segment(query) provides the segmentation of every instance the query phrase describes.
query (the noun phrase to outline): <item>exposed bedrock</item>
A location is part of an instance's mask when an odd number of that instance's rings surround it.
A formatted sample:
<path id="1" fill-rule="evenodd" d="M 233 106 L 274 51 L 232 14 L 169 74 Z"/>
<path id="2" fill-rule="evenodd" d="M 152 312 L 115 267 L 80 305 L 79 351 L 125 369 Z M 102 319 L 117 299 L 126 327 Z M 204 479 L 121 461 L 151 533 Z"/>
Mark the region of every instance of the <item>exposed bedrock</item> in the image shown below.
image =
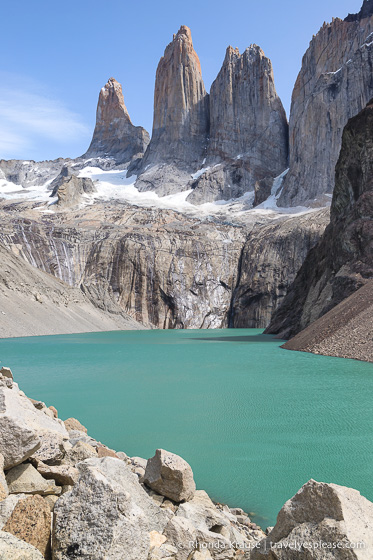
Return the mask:
<path id="1" fill-rule="evenodd" d="M 247 224 L 224 224 L 207 219 L 191 219 L 173 211 L 133 208 L 119 202 L 111 204 L 98 202 L 93 206 L 88 206 L 72 215 L 64 212 L 42 215 L 38 222 L 27 218 L 20 218 L 15 204 L 15 213 L 9 222 L 9 210 L 4 219 L 0 238 L 6 246 L 33 265 L 73 286 L 78 286 L 98 308 L 117 314 L 119 307 L 137 321 L 160 328 L 217 328 L 230 326 L 246 326 L 265 327 L 302 263 L 308 248 L 317 242 L 327 221 L 327 211 L 323 210 L 307 215 L 292 217 L 285 216 L 271 221 L 255 217 Z"/>
<path id="2" fill-rule="evenodd" d="M 211 87 L 210 98 L 210 131 L 206 166 L 217 166 L 204 173 L 192 184 L 193 192 L 189 195 L 188 201 L 198 204 L 209 201 L 239 197 L 249 190 L 253 191 L 257 181 L 278 176 L 287 168 L 288 156 L 288 125 L 286 115 L 280 99 L 276 92 L 271 62 L 258 45 L 251 45 L 241 55 L 237 49 L 228 47 L 221 70 Z"/>
<path id="3" fill-rule="evenodd" d="M 353 293 L 373 277 L 373 103 L 371 103 L 355 117 L 350 120 L 343 133 L 342 147 L 335 174 L 335 186 L 331 210 L 331 220 L 320 241 L 309 253 L 304 263 L 281 306 L 275 314 L 268 330 L 269 333 L 280 333 L 285 339 L 293 336 L 333 308 Z"/>
<path id="4" fill-rule="evenodd" d="M 118 163 L 128 163 L 131 159 L 142 156 L 150 140 L 148 132 L 140 126 L 134 126 L 131 121 L 129 114 L 125 105 L 121 84 L 117 82 L 114 78 L 110 78 L 104 87 L 100 90 L 96 116 L 96 123 L 91 143 L 87 151 L 82 157 L 84 158 L 111 157 Z"/>
<path id="5" fill-rule="evenodd" d="M 182 190 L 179 186 L 185 186 L 190 178 L 190 173 L 196 170 L 205 156 L 206 145 L 209 126 L 209 105 L 208 98 L 203 81 L 199 58 L 193 47 L 191 32 L 188 27 L 182 26 L 167 47 L 158 65 L 156 76 L 154 98 L 154 113 L 152 137 L 139 169 L 141 174 L 136 184 L 138 190 L 157 190 L 161 195 L 168 194 L 170 189 L 166 183 L 176 170 L 179 185 L 175 190 Z"/>
<path id="6" fill-rule="evenodd" d="M 373 95 L 373 76 L 372 72 L 373 58 L 373 15 L 372 0 L 366 0 L 361 12 L 344 20 L 336 18 L 329 24 L 325 24 L 313 38 L 303 58 L 302 66 L 293 90 L 290 118 L 290 167 L 279 202 L 280 206 L 312 205 L 325 203 L 325 193 L 332 193 L 334 186 L 334 173 L 340 150 L 343 129 L 349 119 L 361 111 Z"/>

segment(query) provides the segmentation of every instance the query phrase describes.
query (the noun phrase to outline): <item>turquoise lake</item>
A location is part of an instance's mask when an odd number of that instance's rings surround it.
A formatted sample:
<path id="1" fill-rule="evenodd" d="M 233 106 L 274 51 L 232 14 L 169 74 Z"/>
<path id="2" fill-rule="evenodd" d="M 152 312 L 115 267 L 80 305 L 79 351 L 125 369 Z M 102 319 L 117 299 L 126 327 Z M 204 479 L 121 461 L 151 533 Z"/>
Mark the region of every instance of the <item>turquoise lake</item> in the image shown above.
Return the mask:
<path id="1" fill-rule="evenodd" d="M 16 380 L 27 395 L 55 406 L 61 418 L 76 417 L 87 427 L 90 435 L 116 450 L 148 459 L 159 446 L 180 455 L 192 466 L 198 488 L 206 490 L 213 499 L 254 512 L 254 520 L 264 527 L 273 525 L 280 507 L 310 478 L 354 487 L 372 501 L 373 429 L 372 399 L 373 391 L 373 364 L 288 351 L 279 348 L 281 342 L 254 329 L 231 330 L 126 331 L 0 340 L 0 363 L 12 368 Z"/>

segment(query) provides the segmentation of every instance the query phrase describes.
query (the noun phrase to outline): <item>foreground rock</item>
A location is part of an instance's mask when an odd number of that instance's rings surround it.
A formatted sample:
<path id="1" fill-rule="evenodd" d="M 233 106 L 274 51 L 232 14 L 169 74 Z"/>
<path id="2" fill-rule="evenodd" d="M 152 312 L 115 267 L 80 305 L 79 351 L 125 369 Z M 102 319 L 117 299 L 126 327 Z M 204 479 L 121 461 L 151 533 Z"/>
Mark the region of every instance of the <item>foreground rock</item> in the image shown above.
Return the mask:
<path id="1" fill-rule="evenodd" d="M 370 559 L 373 548 L 373 504 L 360 495 L 358 491 L 333 484 L 321 483 L 311 480 L 300 489 L 298 493 L 285 504 L 279 513 L 276 525 L 269 535 L 261 544 L 260 549 L 252 553 L 251 560 L 301 560 L 306 558 L 310 560 L 329 560 L 337 558 L 342 560 L 357 559 L 366 560 Z"/>
<path id="2" fill-rule="evenodd" d="M 193 498 L 196 488 L 191 467 L 184 459 L 174 454 L 161 449 L 157 449 L 154 457 L 148 460 L 145 472 L 144 479 L 145 484 L 160 494 L 176 502 L 188 501 Z"/>
<path id="3" fill-rule="evenodd" d="M 113 560 L 147 560 L 150 544 L 149 531 L 162 532 L 171 514 L 158 508 L 140 485 L 137 478 L 123 461 L 109 457 L 101 459 L 89 459 L 78 465 L 81 474 L 78 482 L 71 492 L 63 495 L 58 501 L 54 509 L 55 514 L 53 548 L 53 555 L 56 560 L 70 559 L 72 555 L 83 558 L 92 558 L 92 550 L 95 550 L 95 558 L 107 557 Z"/>
<path id="4" fill-rule="evenodd" d="M 15 385 L 12 390 L 5 386 L 0 386 L 0 451 L 4 458 L 4 468 L 9 469 L 19 464 L 38 451 L 39 458 L 49 458 L 57 452 L 68 440 L 68 434 L 62 422 L 47 415 L 36 409 L 26 396 L 19 392 Z"/>
<path id="5" fill-rule="evenodd" d="M 22 540 L 5 531 L 0 531 L 0 560 L 44 560 L 44 556 L 40 553 L 38 549 Z"/>
<path id="6" fill-rule="evenodd" d="M 7 474 L 6 478 L 10 494 L 24 493 L 27 494 L 39 494 L 44 495 L 61 493 L 61 488 L 55 486 L 54 480 L 48 481 L 29 463 L 25 463 L 12 468 Z"/>
<path id="7" fill-rule="evenodd" d="M 49 507 L 41 496 L 31 496 L 18 502 L 3 529 L 3 530 L 32 545 L 40 551 L 46 558 L 50 551 L 51 517 Z"/>
<path id="8" fill-rule="evenodd" d="M 366 108 L 349 122 L 344 131 L 342 147 L 335 174 L 336 179 L 331 209 L 330 223 L 320 241 L 308 254 L 304 263 L 281 305 L 275 312 L 267 332 L 277 334 L 284 338 L 290 338 L 321 317 L 368 282 L 373 278 L 373 185 L 372 181 L 373 169 L 373 101 Z"/>

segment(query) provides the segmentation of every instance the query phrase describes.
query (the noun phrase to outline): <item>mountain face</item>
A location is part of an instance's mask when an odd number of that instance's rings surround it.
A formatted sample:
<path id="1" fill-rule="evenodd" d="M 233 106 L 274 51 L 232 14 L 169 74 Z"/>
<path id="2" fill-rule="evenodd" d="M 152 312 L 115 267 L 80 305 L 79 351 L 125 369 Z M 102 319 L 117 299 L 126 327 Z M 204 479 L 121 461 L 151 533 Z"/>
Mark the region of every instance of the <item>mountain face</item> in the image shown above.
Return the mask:
<path id="1" fill-rule="evenodd" d="M 179 183 L 186 183 L 190 177 L 190 173 L 196 170 L 205 156 L 205 152 L 209 125 L 209 109 L 208 96 L 204 86 L 199 59 L 193 47 L 191 32 L 188 27 L 182 26 L 166 49 L 158 65 L 156 75 L 154 99 L 154 113 L 152 137 L 139 169 L 141 176 L 136 185 L 140 191 L 156 189 L 161 194 L 166 194 L 164 183 L 167 174 L 172 184 L 173 169 L 177 168 L 176 174 L 180 179 Z"/>
<path id="2" fill-rule="evenodd" d="M 373 0 L 365 0 L 361 12 L 344 20 L 334 19 L 332 23 L 324 25 L 312 40 L 308 49 L 303 58 L 302 66 L 293 91 L 289 125 L 290 129 L 290 167 L 279 202 L 279 206 L 319 205 L 326 201 L 325 193 L 333 193 L 335 167 L 340 152 L 343 129 L 349 119 L 362 110 L 373 95 L 373 77 L 372 73 L 373 57 Z"/>
<path id="3" fill-rule="evenodd" d="M 288 161 L 288 125 L 286 115 L 280 99 L 276 93 L 271 62 L 257 45 L 252 45 L 241 54 L 235 49 L 228 47 L 222 67 L 211 88 L 210 97 L 210 137 L 208 146 L 206 167 L 214 166 L 212 170 L 206 171 L 192 184 L 194 191 L 187 199 L 191 202 L 196 203 L 240 196 L 248 191 L 253 191 L 257 181 L 276 177 L 286 169 Z"/>
<path id="4" fill-rule="evenodd" d="M 285 112 L 275 89 L 271 63 L 258 46 L 252 45 L 241 56 L 238 50 L 228 47 L 221 71 L 212 86 L 210 96 L 206 92 L 202 78 L 200 63 L 193 46 L 189 28 L 183 26 L 166 49 L 157 69 L 154 102 L 154 121 L 152 138 L 141 164 L 131 166 L 129 173 L 135 172 L 140 174 L 136 186 L 140 191 L 155 190 L 160 196 L 183 190 L 193 190 L 187 200 L 194 204 L 239 197 L 249 190 L 253 192 L 257 181 L 276 177 L 287 168 L 288 148 L 288 127 Z"/>
<path id="5" fill-rule="evenodd" d="M 100 91 L 96 115 L 96 123 L 91 143 L 87 151 L 82 157 L 84 158 L 111 157 L 115 159 L 117 163 L 126 163 L 135 157 L 139 157 L 144 153 L 149 141 L 149 135 L 146 130 L 139 126 L 137 127 L 133 125 L 124 102 L 122 87 L 114 78 L 110 78 L 104 87 Z"/>
<path id="6" fill-rule="evenodd" d="M 279 334 L 285 338 L 293 336 L 333 308 L 370 280 L 373 275 L 373 99 L 364 110 L 350 120 L 343 133 L 342 147 L 336 170 L 334 191 L 331 210 L 331 220 L 321 240 L 309 253 L 305 261 L 281 306 L 275 313 L 267 332 Z"/>

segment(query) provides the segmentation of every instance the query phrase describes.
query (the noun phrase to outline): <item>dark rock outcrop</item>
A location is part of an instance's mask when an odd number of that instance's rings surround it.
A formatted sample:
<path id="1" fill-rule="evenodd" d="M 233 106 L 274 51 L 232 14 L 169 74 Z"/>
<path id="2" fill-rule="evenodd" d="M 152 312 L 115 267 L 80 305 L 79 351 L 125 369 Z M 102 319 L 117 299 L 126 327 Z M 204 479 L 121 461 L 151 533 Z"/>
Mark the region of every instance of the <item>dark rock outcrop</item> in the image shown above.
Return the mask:
<path id="1" fill-rule="evenodd" d="M 344 20 L 348 22 L 359 21 L 373 15 L 373 1 L 371 0 L 364 0 L 361 10 L 358 13 L 354 14 L 349 14 Z"/>
<path id="2" fill-rule="evenodd" d="M 190 173 L 196 170 L 205 156 L 205 152 L 209 125 L 209 111 L 208 96 L 204 86 L 199 59 L 193 47 L 191 32 L 188 27 L 182 26 L 171 42 L 166 48 L 157 68 L 154 98 L 154 114 L 152 138 L 143 159 L 139 170 L 141 174 L 136 184 L 139 190 L 155 190 L 161 194 L 167 194 L 170 190 L 164 183 L 175 171 L 179 176 L 178 181 L 180 185 L 185 184 L 190 178 Z"/>
<path id="3" fill-rule="evenodd" d="M 82 157 L 83 159 L 100 157 L 107 158 L 113 158 L 118 163 L 126 163 L 136 157 L 141 157 L 145 150 L 149 142 L 149 135 L 145 129 L 140 126 L 133 125 L 124 102 L 122 87 L 114 78 L 110 78 L 104 87 L 100 90 L 96 116 L 96 125 L 91 143 L 87 151 Z"/>
<path id="4" fill-rule="evenodd" d="M 373 95 L 373 80 L 372 76 L 373 58 L 373 28 L 372 1 L 365 2 L 359 16 L 345 19 L 334 19 L 332 23 L 324 25 L 312 40 L 308 49 L 303 58 L 302 67 L 294 87 L 290 116 L 290 170 L 284 182 L 284 187 L 279 202 L 279 206 L 290 206 L 323 204 L 326 200 L 325 193 L 332 194 L 334 186 L 334 172 L 341 146 L 343 128 L 349 119 L 361 111 Z"/>
<path id="5" fill-rule="evenodd" d="M 280 334 L 284 339 L 293 336 L 330 310 L 353 293 L 373 277 L 373 101 L 355 117 L 350 120 L 344 131 L 341 151 L 335 174 L 335 186 L 331 210 L 331 220 L 321 240 L 309 253 L 305 261 L 281 306 L 275 313 L 267 332 Z"/>
<path id="6" fill-rule="evenodd" d="M 284 109 L 275 89 L 273 73 L 271 62 L 257 45 L 251 45 L 241 55 L 237 49 L 228 47 L 222 67 L 211 88 L 210 97 L 210 134 L 206 166 L 211 166 L 223 162 L 224 164 L 203 174 L 193 185 L 194 190 L 188 198 L 190 202 L 198 203 L 240 196 L 249 190 L 253 191 L 256 182 L 265 178 L 274 178 L 286 169 L 288 158 L 288 125 Z"/>
<path id="7" fill-rule="evenodd" d="M 71 168 L 67 166 L 64 166 L 59 174 L 51 184 L 52 191 L 51 196 L 52 197 L 58 196 L 57 206 L 62 209 L 68 209 L 75 208 L 83 202 L 85 195 L 93 194 L 97 190 L 92 180 L 88 178 L 81 178 L 74 175 Z"/>

